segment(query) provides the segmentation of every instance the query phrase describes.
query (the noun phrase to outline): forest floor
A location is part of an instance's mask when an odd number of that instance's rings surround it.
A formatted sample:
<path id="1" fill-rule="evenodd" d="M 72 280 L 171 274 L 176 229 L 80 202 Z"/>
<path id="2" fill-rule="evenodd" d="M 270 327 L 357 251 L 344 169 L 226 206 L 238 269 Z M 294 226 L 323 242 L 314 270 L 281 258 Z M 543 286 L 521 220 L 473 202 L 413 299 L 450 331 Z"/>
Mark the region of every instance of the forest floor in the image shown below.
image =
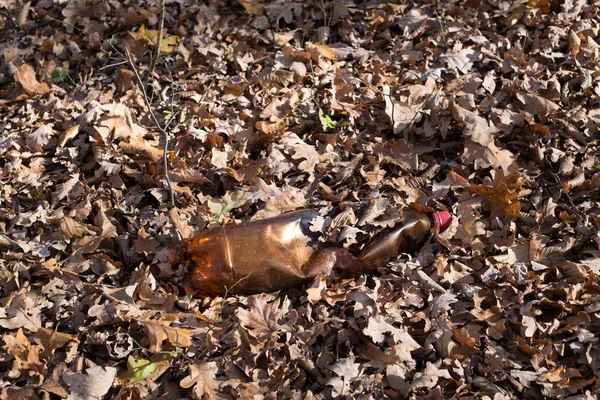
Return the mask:
<path id="1" fill-rule="evenodd" d="M 600 87 L 599 4 L 580 0 L 462 1 L 388 3 L 380 1 L 167 1 L 160 52 L 153 73 L 148 75 L 159 30 L 159 1 L 0 1 L 0 399 L 356 398 L 361 399 L 596 399 L 600 394 L 600 150 Z M 319 209 L 328 242 L 357 251 L 406 207 L 428 211 L 447 209 L 455 216 L 449 229 L 433 236 L 417 254 L 404 255 L 369 276 L 335 281 L 323 275 L 307 286 L 277 293 L 209 298 L 184 290 L 185 268 L 177 262 L 181 241 L 208 227 L 267 217 L 302 208 Z M 151 117 L 153 113 L 169 135 L 167 163 L 171 187 L 164 177 L 164 137 Z M 146 103 L 135 73 L 148 85 Z"/>

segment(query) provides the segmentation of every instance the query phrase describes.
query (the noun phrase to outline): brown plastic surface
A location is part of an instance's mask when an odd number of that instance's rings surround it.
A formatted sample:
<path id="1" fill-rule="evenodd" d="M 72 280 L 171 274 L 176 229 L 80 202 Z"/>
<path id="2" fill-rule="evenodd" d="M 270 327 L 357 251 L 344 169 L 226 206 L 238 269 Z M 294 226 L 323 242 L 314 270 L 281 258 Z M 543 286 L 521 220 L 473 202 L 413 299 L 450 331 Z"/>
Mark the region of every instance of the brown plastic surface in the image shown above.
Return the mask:
<path id="1" fill-rule="evenodd" d="M 407 212 L 401 224 L 380 234 L 356 257 L 344 248 L 328 247 L 314 239 L 309 227 L 312 220 L 319 214 L 312 210 L 301 210 L 262 220 L 248 222 L 237 225 L 210 229 L 185 242 L 182 251 L 182 262 L 188 267 L 188 281 L 201 295 L 250 294 L 289 289 L 309 282 L 320 274 L 329 274 L 332 278 L 360 276 L 385 265 L 399 254 L 412 252 L 418 249 L 426 239 L 434 220 L 428 215 L 411 211 Z"/>

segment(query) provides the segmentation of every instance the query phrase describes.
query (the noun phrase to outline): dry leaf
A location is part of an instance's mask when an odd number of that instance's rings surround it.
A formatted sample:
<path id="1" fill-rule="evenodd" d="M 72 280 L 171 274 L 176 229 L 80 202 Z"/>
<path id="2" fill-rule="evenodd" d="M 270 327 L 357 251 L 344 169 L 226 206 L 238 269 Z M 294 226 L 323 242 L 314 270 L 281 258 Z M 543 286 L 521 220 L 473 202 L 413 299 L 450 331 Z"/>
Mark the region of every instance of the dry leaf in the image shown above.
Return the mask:
<path id="1" fill-rule="evenodd" d="M 32 95 L 42 95 L 47 93 L 51 90 L 46 83 L 41 83 L 37 81 L 36 77 L 35 72 L 32 67 L 26 64 L 22 64 L 19 68 L 14 74 L 14 80 L 20 84 L 27 94 Z"/>
<path id="2" fill-rule="evenodd" d="M 109 391 L 115 378 L 117 373 L 117 369 L 113 367 L 108 367 L 95 366 L 87 369 L 85 374 L 80 374 L 71 372 L 67 372 L 62 379 L 70 386 L 71 391 L 66 400 L 98 400 L 103 399 L 105 394 Z"/>
<path id="3" fill-rule="evenodd" d="M 462 123 L 465 127 L 463 133 L 466 137 L 470 138 L 470 140 L 482 146 L 488 146 L 494 142 L 494 133 L 498 129 L 490 127 L 490 126 L 486 119 L 474 113 L 459 106 L 455 103 L 453 103 L 452 108 L 453 116 L 455 120 Z"/>
<path id="4" fill-rule="evenodd" d="M 34 334 L 34 339 L 43 349 L 44 353 L 44 357 L 46 360 L 50 360 L 56 349 L 61 348 L 69 342 L 76 339 L 77 336 L 54 331 L 45 328 L 41 328 Z"/>
<path id="5" fill-rule="evenodd" d="M 544 98 L 540 96 L 535 95 L 526 93 L 517 93 L 517 98 L 522 102 L 524 106 L 526 111 L 532 114 L 537 115 L 547 115 L 555 111 L 560 110 L 560 106 L 550 100 Z"/>
<path id="6" fill-rule="evenodd" d="M 156 162 L 161 159 L 162 159 L 163 155 L 162 151 L 152 146 L 147 140 L 140 138 L 130 138 L 128 142 L 120 142 L 119 145 L 123 150 L 124 153 L 131 155 L 135 157 L 139 157 L 151 160 L 151 161 Z"/>
<path id="7" fill-rule="evenodd" d="M 250 297 L 248 302 L 250 310 L 248 311 L 242 309 L 238 310 L 237 315 L 240 325 L 247 329 L 250 335 L 252 335 L 259 343 L 263 343 L 274 337 L 286 331 L 290 331 L 297 317 L 297 313 L 293 310 L 289 312 L 289 301 L 285 300 L 280 309 L 280 298 L 268 304 L 266 295 L 259 295 L 254 297 Z M 288 313 L 290 314 L 285 324 L 279 324 L 279 321 Z"/>
<path id="8" fill-rule="evenodd" d="M 49 143 L 49 139 L 53 132 L 53 124 L 46 124 L 41 126 L 26 136 L 26 143 L 30 150 L 34 152 L 43 152 L 43 147 Z"/>
<path id="9" fill-rule="evenodd" d="M 348 394 L 352 383 L 360 376 L 361 370 L 360 364 L 356 363 L 354 358 L 342 358 L 330 367 L 330 370 L 338 376 L 331 377 L 327 382 L 326 385 L 332 387 L 332 394 L 336 397 Z"/>
<path id="10" fill-rule="evenodd" d="M 192 330 L 184 328 L 174 328 L 157 322 L 149 321 L 139 321 L 144 327 L 149 344 L 150 350 L 154 352 L 160 352 L 165 341 L 166 341 L 173 346 L 186 348 L 192 345 L 191 337 L 192 335 Z"/>
<path id="11" fill-rule="evenodd" d="M 193 392 L 197 399 L 209 398 L 208 399 L 216 398 L 216 391 L 218 388 L 220 383 L 216 378 L 216 374 L 218 370 L 217 364 L 214 362 L 199 362 L 201 363 L 196 363 L 189 366 L 189 375 L 181 380 L 180 384 L 182 388 L 191 388 L 193 385 Z"/>
<path id="12" fill-rule="evenodd" d="M 489 167 L 500 168 L 507 174 L 508 174 L 516 170 L 516 158 L 510 151 L 498 148 L 493 142 L 486 146 L 483 146 L 469 140 L 465 140 L 465 149 L 461 158 L 464 163 L 469 164 L 473 163 L 473 164 L 476 169 Z"/>
<path id="13" fill-rule="evenodd" d="M 41 326 L 41 311 L 37 306 L 34 296 L 22 291 L 14 296 L 9 306 L 5 308 L 0 308 L 0 326 L 7 329 L 13 329 L 24 328 L 35 333 Z"/>
<path id="14" fill-rule="evenodd" d="M 449 68 L 457 69 L 459 71 L 464 74 L 466 74 L 470 71 L 473 66 L 473 63 L 476 56 L 476 52 L 469 48 L 465 48 L 460 50 L 454 50 L 445 54 L 440 57 L 440 61 L 446 63 Z"/>

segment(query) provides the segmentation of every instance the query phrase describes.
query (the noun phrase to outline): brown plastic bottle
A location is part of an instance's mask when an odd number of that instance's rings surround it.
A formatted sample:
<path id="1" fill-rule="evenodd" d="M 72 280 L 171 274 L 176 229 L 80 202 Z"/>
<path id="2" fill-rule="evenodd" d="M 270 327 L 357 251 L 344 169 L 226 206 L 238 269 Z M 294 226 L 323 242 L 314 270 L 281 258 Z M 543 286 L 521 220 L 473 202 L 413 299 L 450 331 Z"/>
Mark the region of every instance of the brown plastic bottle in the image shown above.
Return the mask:
<path id="1" fill-rule="evenodd" d="M 414 211 L 405 212 L 402 223 L 380 234 L 356 257 L 345 249 L 318 242 L 309 228 L 310 223 L 319 214 L 312 210 L 301 210 L 262 220 L 246 222 L 238 225 L 208 229 L 183 244 L 181 261 L 188 269 L 187 281 L 202 295 L 212 296 L 228 294 L 251 294 L 289 289 L 309 282 L 320 274 L 327 274 L 335 278 L 355 277 L 383 266 L 399 254 L 412 252 L 422 246 L 434 224 L 442 231 L 450 224 L 451 216 L 447 211 L 437 212 L 430 215 Z"/>

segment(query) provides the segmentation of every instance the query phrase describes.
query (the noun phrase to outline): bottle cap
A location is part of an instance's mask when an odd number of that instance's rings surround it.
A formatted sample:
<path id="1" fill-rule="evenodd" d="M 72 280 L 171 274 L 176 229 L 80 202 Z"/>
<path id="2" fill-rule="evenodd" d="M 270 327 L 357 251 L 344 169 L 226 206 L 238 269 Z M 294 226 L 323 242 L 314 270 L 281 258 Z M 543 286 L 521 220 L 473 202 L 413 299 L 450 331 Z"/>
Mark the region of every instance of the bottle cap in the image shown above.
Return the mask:
<path id="1" fill-rule="evenodd" d="M 449 226 L 452 220 L 452 215 L 447 211 L 440 211 L 438 212 L 434 212 L 433 214 L 433 218 L 435 222 L 435 223 L 439 228 L 440 233 L 447 229 Z"/>

